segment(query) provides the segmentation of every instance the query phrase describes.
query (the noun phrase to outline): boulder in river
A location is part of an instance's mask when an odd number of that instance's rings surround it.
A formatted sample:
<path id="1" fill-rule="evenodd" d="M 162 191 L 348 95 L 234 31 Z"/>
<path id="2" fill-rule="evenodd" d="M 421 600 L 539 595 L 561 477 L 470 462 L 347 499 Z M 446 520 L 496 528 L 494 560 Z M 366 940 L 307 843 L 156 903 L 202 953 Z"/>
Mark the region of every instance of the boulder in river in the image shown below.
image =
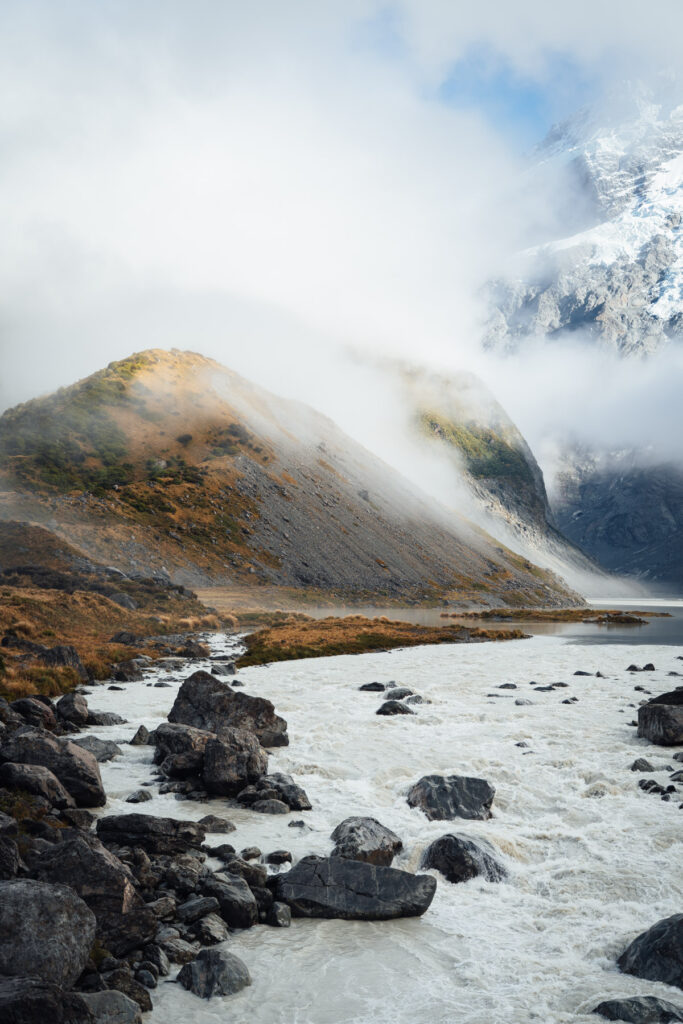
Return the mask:
<path id="1" fill-rule="evenodd" d="M 0 765 L 0 784 L 10 789 L 23 791 L 47 800 L 54 807 L 61 809 L 75 806 L 75 801 L 51 770 L 41 765 L 7 763 Z"/>
<path id="2" fill-rule="evenodd" d="M 13 701 L 10 706 L 13 712 L 20 715 L 26 723 L 36 728 L 42 728 L 51 730 L 55 728 L 56 724 L 56 718 L 51 706 L 38 699 L 30 697 L 25 697 Z"/>
<path id="3" fill-rule="evenodd" d="M 238 728 L 224 728 L 220 735 L 209 740 L 204 749 L 202 779 L 205 789 L 211 794 L 226 796 L 235 796 L 248 785 L 257 781 L 267 770 L 268 756 L 253 733 Z"/>
<path id="4" fill-rule="evenodd" d="M 462 835 L 454 834 L 447 834 L 434 841 L 424 851 L 421 862 L 421 868 L 438 870 L 449 882 L 458 883 L 480 876 L 491 882 L 501 881 L 507 874 L 505 868 L 497 861 L 493 847 L 485 840 L 480 839 L 474 840 Z"/>
<path id="5" fill-rule="evenodd" d="M 649 740 L 655 744 L 665 746 L 674 746 L 683 744 L 683 702 L 676 705 L 650 701 L 638 709 L 638 736 Z"/>
<path id="6" fill-rule="evenodd" d="M 618 965 L 622 971 L 651 981 L 657 981 L 683 988 L 683 912 L 662 920 L 634 939 L 618 960 Z"/>
<path id="7" fill-rule="evenodd" d="M 251 979 L 247 966 L 235 955 L 221 950 L 205 949 L 198 954 L 196 959 L 182 967 L 177 979 L 182 986 L 202 998 L 210 998 L 214 995 L 231 995 L 250 985 Z"/>
<path id="8" fill-rule="evenodd" d="M 153 734 L 155 749 L 154 763 L 160 764 L 165 775 L 170 778 L 185 778 L 201 774 L 204 761 L 204 751 L 208 742 L 215 738 L 213 733 L 182 724 L 162 723 Z"/>
<path id="9" fill-rule="evenodd" d="M 372 817 L 349 817 L 340 823 L 331 834 L 331 838 L 336 844 L 331 854 L 332 857 L 341 857 L 387 867 L 391 865 L 394 857 L 403 847 L 401 839 L 392 831 Z"/>
<path id="10" fill-rule="evenodd" d="M 310 856 L 302 859 L 288 872 L 277 877 L 275 899 L 288 904 L 294 916 L 318 918 L 339 918 L 349 920 L 384 920 L 422 915 L 431 904 L 436 888 L 436 879 L 427 875 L 416 875 L 389 867 L 383 867 L 337 857 L 325 858 Z"/>
<path id="11" fill-rule="evenodd" d="M 85 1000 L 83 994 L 64 991 L 60 986 L 41 977 L 0 977 L 0 1020 L 5 1024 L 91 1024 L 110 1024 L 106 1018 L 98 1018 L 93 1015 Z M 122 1019 L 112 1019 L 111 1024 L 128 1024 Z"/>
<path id="12" fill-rule="evenodd" d="M 386 700 L 379 708 L 376 712 L 377 715 L 385 716 L 406 715 L 414 715 L 415 713 L 405 704 L 398 700 Z"/>
<path id="13" fill-rule="evenodd" d="M 45 981 L 68 987 L 80 976 L 87 961 L 95 938 L 95 916 L 73 889 L 66 886 L 25 879 L 0 882 L 0 975 L 27 977 L 36 976 Z"/>
<path id="14" fill-rule="evenodd" d="M 272 703 L 264 698 L 250 696 L 244 693 L 235 693 L 231 687 L 205 671 L 196 671 L 182 684 L 168 718 L 169 722 L 184 724 L 219 734 L 225 729 L 242 729 L 255 733 L 263 747 L 288 745 L 287 722 L 276 714 Z"/>
<path id="15" fill-rule="evenodd" d="M 56 705 L 56 710 L 60 717 L 76 725 L 80 726 L 87 725 L 89 714 L 87 701 L 83 695 L 71 692 L 62 696 Z"/>
<path id="16" fill-rule="evenodd" d="M 139 1005 L 121 991 L 107 989 L 103 991 L 79 993 L 81 997 L 93 1015 L 95 1024 L 142 1024 L 141 1011 Z"/>
<path id="17" fill-rule="evenodd" d="M 200 879 L 200 888 L 203 895 L 215 897 L 218 901 L 220 915 L 230 928 L 248 928 L 257 923 L 258 919 L 258 907 L 254 896 L 245 880 L 239 876 L 219 873 Z"/>
<path id="18" fill-rule="evenodd" d="M 486 820 L 491 817 L 490 809 L 496 791 L 486 780 L 455 775 L 446 777 L 438 775 L 429 775 L 421 778 L 410 790 L 407 797 L 409 806 L 420 808 L 429 820 L 447 820 L 459 818 Z"/>
<path id="19" fill-rule="evenodd" d="M 60 742 L 52 736 L 44 732 L 30 730 L 24 733 L 16 734 L 0 749 L 0 761 L 22 764 L 42 765 L 51 771 L 74 799 L 78 807 L 98 807 L 106 804 L 106 796 L 103 787 L 97 762 L 92 754 L 69 741 Z"/>
<path id="20" fill-rule="evenodd" d="M 93 735 L 87 735 L 71 741 L 76 745 L 79 746 L 93 754 L 98 763 L 106 762 L 117 756 L 121 755 L 122 751 L 118 744 L 111 740 L 106 740 Z"/>
<path id="21" fill-rule="evenodd" d="M 267 800 L 276 800 L 282 802 L 291 810 L 302 811 L 311 809 L 311 803 L 303 788 L 296 784 L 289 773 L 276 772 L 261 776 L 254 784 L 240 791 L 237 796 L 238 802 L 249 806 Z"/>
<path id="22" fill-rule="evenodd" d="M 122 846 L 139 847 L 151 854 L 175 854 L 184 853 L 193 848 L 199 848 L 205 840 L 205 829 L 197 822 L 137 813 L 119 815 L 109 815 L 98 820 L 97 825 L 97 835 L 106 846 Z"/>
<path id="23" fill-rule="evenodd" d="M 677 1007 L 671 1003 L 653 996 L 636 996 L 628 998 L 607 1000 L 600 1003 L 592 1012 L 600 1015 L 609 1020 L 625 1022 L 629 1024 L 669 1024 L 683 1021 L 683 1007 Z"/>

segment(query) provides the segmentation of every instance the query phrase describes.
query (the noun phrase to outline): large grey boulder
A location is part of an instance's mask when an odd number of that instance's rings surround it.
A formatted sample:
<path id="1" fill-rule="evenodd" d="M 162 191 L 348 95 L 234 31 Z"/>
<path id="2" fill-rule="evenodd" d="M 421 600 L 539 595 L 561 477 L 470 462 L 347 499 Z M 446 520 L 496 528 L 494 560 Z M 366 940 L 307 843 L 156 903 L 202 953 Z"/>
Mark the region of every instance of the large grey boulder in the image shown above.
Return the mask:
<path id="1" fill-rule="evenodd" d="M 629 998 L 608 1000 L 600 1003 L 592 1012 L 600 1015 L 609 1020 L 627 1022 L 627 1024 L 669 1024 L 683 1021 L 683 1007 L 676 1007 L 671 1003 L 653 996 L 640 997 L 636 996 Z"/>
<path id="2" fill-rule="evenodd" d="M 94 756 L 98 763 L 106 762 L 122 754 L 122 750 L 115 741 L 108 740 L 92 735 L 87 735 L 73 740 L 74 744 L 88 751 Z"/>
<path id="3" fill-rule="evenodd" d="M 0 765 L 0 785 L 10 789 L 20 789 L 33 795 L 41 797 L 60 810 L 69 807 L 75 807 L 75 801 L 51 770 L 41 765 L 7 763 Z"/>
<path id="4" fill-rule="evenodd" d="M 380 867 L 362 862 L 335 857 L 325 858 L 310 856 L 303 859 L 288 872 L 277 877 L 276 899 L 287 904 L 295 917 L 338 918 L 350 920 L 384 920 L 422 915 L 431 904 L 436 888 L 436 879 L 427 875 L 415 875 L 388 867 Z"/>
<path id="5" fill-rule="evenodd" d="M 635 939 L 618 959 L 618 965 L 622 971 L 652 981 L 658 981 L 683 988 L 683 913 L 674 915 L 658 922 Z"/>
<path id="6" fill-rule="evenodd" d="M 164 774 L 170 778 L 185 778 L 201 774 L 204 760 L 204 751 L 207 743 L 215 737 L 213 733 L 186 725 L 170 723 L 162 723 L 153 733 L 155 748 L 154 762 L 160 765 Z"/>
<path id="7" fill-rule="evenodd" d="M 196 822 L 136 813 L 119 815 L 110 815 L 99 819 L 96 827 L 97 835 L 106 846 L 119 846 L 140 847 L 149 854 L 171 854 L 184 853 L 193 848 L 199 848 L 204 841 L 206 832 L 203 826 Z"/>
<path id="8" fill-rule="evenodd" d="M 235 796 L 248 785 L 254 782 L 267 771 L 268 756 L 253 733 L 240 729 L 224 728 L 219 736 L 210 740 L 205 746 L 202 779 L 204 786 L 209 793 L 222 796 Z"/>
<path id="9" fill-rule="evenodd" d="M 40 858 L 34 868 L 34 876 L 43 881 L 66 884 L 77 893 L 95 914 L 97 925 L 97 936 L 103 946 L 115 956 L 120 956 L 152 941 L 157 927 L 157 918 L 153 911 L 146 907 L 135 887 L 129 869 L 100 842 L 92 836 L 77 836 L 72 839 L 56 844 Z"/>
<path id="10" fill-rule="evenodd" d="M 0 975 L 27 977 L 36 976 L 46 981 L 67 987 L 71 986 L 81 974 L 89 956 L 95 937 L 96 923 L 94 914 L 73 890 L 64 885 L 56 885 L 34 880 L 21 879 L 0 882 Z"/>
<path id="11" fill-rule="evenodd" d="M 237 794 L 237 799 L 240 803 L 248 806 L 265 801 L 279 801 L 291 810 L 301 811 L 310 810 L 312 806 L 308 797 L 302 787 L 295 783 L 288 773 L 276 772 L 261 776 L 253 785 L 248 786 Z"/>
<path id="12" fill-rule="evenodd" d="M 422 778 L 410 789 L 407 799 L 409 806 L 420 808 L 429 820 L 447 820 L 455 818 L 477 819 L 484 820 L 491 817 L 490 809 L 496 790 L 485 780 L 473 777 L 429 775 Z"/>
<path id="13" fill-rule="evenodd" d="M 92 1014 L 96 1024 L 142 1024 L 142 1017 L 139 1005 L 122 992 L 115 990 L 105 990 L 97 992 L 88 992 L 80 993 L 81 997 Z"/>
<path id="14" fill-rule="evenodd" d="M 671 746 L 683 745 L 683 700 L 672 704 L 663 703 L 663 698 L 657 698 L 638 708 L 638 724 L 637 735 L 648 740 L 656 745 Z M 683 695 L 683 690 L 673 692 Z M 664 697 L 674 697 L 670 694 Z"/>
<path id="15" fill-rule="evenodd" d="M 66 992 L 57 984 L 38 977 L 0 977 L 0 1021 L 4 1024 L 101 1024 L 93 1015 L 81 993 Z M 124 1024 L 124 1022 L 112 1021 L 111 1024 Z"/>
<path id="16" fill-rule="evenodd" d="M 36 698 L 28 697 L 18 699 L 12 702 L 10 706 L 11 710 L 20 715 L 26 723 L 36 728 L 54 729 L 56 725 L 56 719 L 55 714 L 51 707 L 43 701 Z"/>
<path id="17" fill-rule="evenodd" d="M 194 673 L 182 684 L 168 718 L 169 722 L 180 723 L 219 734 L 224 728 L 242 729 L 255 733 L 263 746 L 268 747 L 288 745 L 287 722 L 275 713 L 273 704 L 266 699 L 235 691 L 226 683 L 207 672 L 199 671 Z"/>
<path id="18" fill-rule="evenodd" d="M 248 928 L 258 923 L 258 908 L 255 897 L 246 881 L 242 878 L 236 875 L 220 872 L 200 880 L 200 889 L 203 896 L 213 897 L 218 901 L 220 915 L 230 928 Z"/>
<path id="19" fill-rule="evenodd" d="M 97 762 L 92 754 L 69 741 L 59 741 L 47 733 L 31 730 L 24 733 L 14 735 L 0 750 L 0 762 L 12 762 L 18 764 L 42 765 L 51 771 L 74 799 L 78 807 L 100 807 L 107 802 Z"/>
<path id="20" fill-rule="evenodd" d="M 74 693 L 69 693 L 60 698 L 56 705 L 56 710 L 60 717 L 76 725 L 83 726 L 87 724 L 88 720 L 88 705 L 85 697 L 80 694 Z"/>
<path id="21" fill-rule="evenodd" d="M 401 850 L 403 845 L 401 839 L 392 831 L 373 818 L 367 817 L 349 817 L 340 823 L 331 834 L 331 839 L 336 843 L 331 856 L 342 857 L 382 866 L 390 866 L 395 855 Z"/>
<path id="22" fill-rule="evenodd" d="M 496 882 L 506 877 L 507 873 L 504 867 L 497 861 L 493 847 L 484 839 L 473 840 L 465 836 L 454 834 L 447 834 L 434 841 L 425 849 L 421 862 L 421 868 L 438 870 L 449 882 L 456 883 L 462 882 L 481 875 L 488 881 Z"/>
<path id="23" fill-rule="evenodd" d="M 242 960 L 233 954 L 215 949 L 203 949 L 198 955 L 196 959 L 182 967 L 177 977 L 178 982 L 184 987 L 202 998 L 208 999 L 215 995 L 231 995 L 250 985 L 251 979 L 248 969 Z"/>

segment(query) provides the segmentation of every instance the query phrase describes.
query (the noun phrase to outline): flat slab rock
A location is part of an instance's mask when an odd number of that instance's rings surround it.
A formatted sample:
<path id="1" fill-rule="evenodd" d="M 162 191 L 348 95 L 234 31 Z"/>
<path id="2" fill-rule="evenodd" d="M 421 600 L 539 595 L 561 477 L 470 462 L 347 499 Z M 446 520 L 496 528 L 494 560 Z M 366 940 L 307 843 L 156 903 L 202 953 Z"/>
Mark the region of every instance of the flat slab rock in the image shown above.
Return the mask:
<path id="1" fill-rule="evenodd" d="M 623 972 L 652 981 L 657 981 L 683 988 L 683 913 L 674 915 L 658 922 L 635 939 L 618 959 L 618 965 Z"/>
<path id="2" fill-rule="evenodd" d="M 383 867 L 337 857 L 325 858 L 311 856 L 302 859 L 288 873 L 278 876 L 276 887 L 276 899 L 287 904 L 294 916 L 316 918 L 376 921 L 423 915 L 429 907 L 436 891 L 436 879 L 427 875 L 415 875 L 389 867 Z"/>
<path id="3" fill-rule="evenodd" d="M 627 1022 L 627 1024 L 667 1024 L 683 1021 L 683 1007 L 677 1007 L 667 1001 L 651 996 L 645 996 L 603 1001 L 591 1011 L 609 1020 Z"/>
<path id="4" fill-rule="evenodd" d="M 390 866 L 395 855 L 401 850 L 403 845 L 401 839 L 392 831 L 373 818 L 367 817 L 349 817 L 339 824 L 331 834 L 331 838 L 336 844 L 331 855 L 383 866 Z"/>
<path id="5" fill-rule="evenodd" d="M 420 808 L 429 820 L 447 820 L 458 818 L 485 820 L 491 817 L 490 809 L 495 793 L 495 788 L 484 779 L 454 775 L 446 777 L 438 775 L 429 775 L 421 778 L 410 790 L 407 796 L 408 806 Z"/>

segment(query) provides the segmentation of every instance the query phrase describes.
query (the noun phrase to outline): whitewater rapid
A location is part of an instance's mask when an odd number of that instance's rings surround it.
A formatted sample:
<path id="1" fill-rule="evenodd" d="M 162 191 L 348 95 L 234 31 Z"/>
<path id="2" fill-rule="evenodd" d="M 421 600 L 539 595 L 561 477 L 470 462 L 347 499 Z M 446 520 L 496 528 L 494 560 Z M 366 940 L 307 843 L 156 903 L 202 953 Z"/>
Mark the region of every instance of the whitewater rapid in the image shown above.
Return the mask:
<path id="1" fill-rule="evenodd" d="M 290 746 L 270 753 L 270 770 L 289 771 L 308 793 L 314 810 L 273 817 L 227 806 L 223 799 L 197 803 L 165 795 L 135 807 L 124 798 L 152 777 L 152 748 L 123 746 L 123 756 L 100 766 L 109 801 L 102 814 L 138 811 L 195 820 L 211 812 L 230 818 L 238 827 L 230 836 L 208 835 L 207 843 L 291 850 L 294 857 L 331 851 L 330 831 L 352 813 L 374 816 L 401 836 L 405 850 L 393 866 L 415 871 L 427 843 L 451 830 L 491 840 L 510 875 L 505 882 L 450 884 L 439 875 L 435 900 L 422 918 L 379 923 L 294 920 L 290 929 L 255 928 L 232 936 L 225 945 L 247 962 L 254 984 L 235 996 L 204 1001 L 161 978 L 153 997 L 152 1024 L 216 1024 L 231 1020 L 253 1024 L 465 1024 L 597 1024 L 590 1010 L 603 999 L 650 993 L 683 1004 L 681 991 L 620 974 L 614 961 L 634 936 L 662 918 L 683 911 L 683 789 L 668 802 L 640 790 L 630 764 L 641 755 L 656 765 L 681 767 L 666 750 L 637 739 L 633 726 L 641 685 L 658 694 L 683 682 L 666 674 L 683 670 L 683 646 L 578 645 L 550 636 L 524 641 L 431 647 L 283 663 L 238 672 L 248 692 L 269 698 L 289 723 Z M 461 774 L 483 777 L 497 788 L 491 821 L 431 822 L 405 802 L 406 789 L 424 773 Z M 92 708 L 124 713 L 130 725 L 89 730 L 106 738 L 129 739 L 141 721 L 151 729 L 165 719 L 181 681 L 190 673 L 156 671 L 146 681 L 174 679 L 169 689 L 122 683 L 125 693 L 98 687 L 89 699 Z M 416 707 L 416 716 L 377 717 L 381 694 L 358 692 L 359 685 L 375 680 L 406 685 L 432 702 Z M 551 692 L 536 692 L 529 681 L 569 683 Z M 628 664 L 654 661 L 656 672 L 630 674 Z M 214 637 L 214 653 L 233 650 L 235 641 Z M 605 679 L 572 675 L 577 670 L 604 673 Z M 307 829 L 288 828 L 289 821 L 304 819 Z M 517 690 L 497 690 L 501 683 L 516 683 Z M 667 772 L 647 776 L 668 784 Z M 516 707 L 516 697 L 534 702 Z"/>

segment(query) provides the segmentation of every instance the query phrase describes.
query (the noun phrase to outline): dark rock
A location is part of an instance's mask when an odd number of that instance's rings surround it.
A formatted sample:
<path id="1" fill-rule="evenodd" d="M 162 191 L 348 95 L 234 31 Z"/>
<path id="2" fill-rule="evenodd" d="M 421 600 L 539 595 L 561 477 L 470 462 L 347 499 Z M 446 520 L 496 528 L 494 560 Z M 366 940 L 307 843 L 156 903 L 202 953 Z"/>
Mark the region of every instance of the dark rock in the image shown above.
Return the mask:
<path id="1" fill-rule="evenodd" d="M 212 913 L 201 919 L 194 926 L 193 931 L 197 939 L 204 945 L 213 945 L 225 941 L 228 937 L 229 933 L 227 925 L 218 914 Z"/>
<path id="2" fill-rule="evenodd" d="M 220 737 L 209 740 L 205 746 L 202 780 L 207 791 L 212 794 L 226 796 L 234 796 L 247 785 L 254 782 L 267 771 L 267 755 L 260 745 L 254 734 L 241 729 L 226 728 L 222 729 Z"/>
<path id="3" fill-rule="evenodd" d="M 294 783 L 292 777 L 285 773 L 278 772 L 260 777 L 255 784 L 238 793 L 237 798 L 240 803 L 248 805 L 253 804 L 259 800 L 275 799 L 284 802 L 290 810 L 302 811 L 311 809 L 311 803 L 303 788 Z"/>
<path id="4" fill-rule="evenodd" d="M 95 938 L 95 918 L 92 912 L 73 890 L 64 885 L 52 885 L 40 881 L 23 879 L 0 882 L 0 975 L 21 976 L 36 975 L 45 981 L 70 987 L 83 972 Z"/>
<path id="5" fill-rule="evenodd" d="M 217 873 L 201 880 L 200 885 L 202 894 L 206 896 L 213 896 L 218 900 L 221 918 L 232 928 L 248 928 L 257 923 L 258 919 L 258 910 L 255 898 L 245 880 L 239 876 Z"/>
<path id="6" fill-rule="evenodd" d="M 287 804 L 277 799 L 266 799 L 257 801 L 251 805 L 251 809 L 257 813 L 270 814 L 284 814 L 289 813 L 289 808 Z"/>
<path id="7" fill-rule="evenodd" d="M 13 711 L 21 716 L 26 723 L 37 728 L 42 728 L 50 730 L 54 729 L 56 725 L 56 718 L 52 708 L 41 701 L 31 697 L 27 697 L 13 701 L 10 706 Z"/>
<path id="8" fill-rule="evenodd" d="M 506 869 L 496 860 L 494 848 L 485 840 L 478 839 L 475 841 L 459 834 L 446 834 L 430 844 L 424 852 L 421 862 L 421 868 L 438 870 L 449 882 L 459 883 L 481 875 L 490 882 L 498 882 L 507 876 Z"/>
<path id="9" fill-rule="evenodd" d="M 124 661 L 115 666 L 113 673 L 113 678 L 119 682 L 128 682 L 141 681 L 143 677 L 142 671 L 137 663 L 133 659 Z"/>
<path id="10" fill-rule="evenodd" d="M 61 810 L 61 818 L 65 820 L 75 828 L 85 831 L 90 831 L 95 821 L 94 815 L 86 809 L 78 808 L 69 808 Z"/>
<path id="11" fill-rule="evenodd" d="M 115 725 L 126 724 L 126 719 L 116 713 L 110 712 L 99 712 L 90 710 L 89 712 L 88 725 L 103 727 Z"/>
<path id="12" fill-rule="evenodd" d="M 332 918 L 352 920 L 382 920 L 423 914 L 431 904 L 436 888 L 436 879 L 427 875 L 415 875 L 388 867 L 379 867 L 359 861 L 336 858 L 305 857 L 288 872 L 277 876 L 275 899 L 288 904 L 294 916 Z"/>
<path id="13" fill-rule="evenodd" d="M 245 964 L 235 955 L 223 951 L 206 949 L 200 952 L 195 960 L 185 965 L 178 974 L 177 980 L 185 988 L 202 998 L 208 999 L 215 995 L 231 995 L 250 985 L 251 977 Z"/>
<path id="14" fill-rule="evenodd" d="M 160 976 L 167 976 L 170 972 L 170 963 L 167 956 L 161 947 L 156 943 L 151 943 L 144 947 L 144 955 L 146 960 L 154 964 Z"/>
<path id="15" fill-rule="evenodd" d="M 169 778 L 185 778 L 201 774 L 204 762 L 204 753 L 207 743 L 215 737 L 212 733 L 183 725 L 164 723 L 155 730 L 153 738 L 156 749 L 154 759 L 156 764 L 161 764 L 163 773 Z"/>
<path id="16" fill-rule="evenodd" d="M 166 869 L 164 877 L 166 885 L 180 893 L 185 895 L 195 892 L 202 868 L 202 863 L 198 858 L 189 853 L 184 853 L 171 858 Z"/>
<path id="17" fill-rule="evenodd" d="M 276 865 L 280 865 L 286 863 L 291 863 L 292 859 L 292 855 L 290 851 L 284 850 L 277 850 L 270 853 L 266 856 L 266 863 Z"/>
<path id="18" fill-rule="evenodd" d="M 231 844 L 222 844 L 217 847 L 211 848 L 210 855 L 224 861 L 230 860 L 235 856 L 236 852 L 235 848 Z"/>
<path id="19" fill-rule="evenodd" d="M 496 790 L 485 780 L 471 777 L 430 775 L 422 778 L 410 789 L 407 799 L 409 806 L 420 808 L 429 820 L 446 820 L 459 817 L 463 818 L 484 820 L 491 817 L 490 809 Z"/>
<path id="20" fill-rule="evenodd" d="M 629 998 L 608 1000 L 600 1003 L 592 1012 L 601 1015 L 610 1020 L 628 1022 L 628 1024 L 666 1024 L 683 1021 L 683 1008 L 675 1006 L 668 1002 L 652 996 L 641 997 L 635 996 Z"/>
<path id="21" fill-rule="evenodd" d="M 167 937 L 161 944 L 163 950 L 172 963 L 181 964 L 186 964 L 195 958 L 199 949 L 197 943 L 187 941 L 179 937 Z"/>
<path id="22" fill-rule="evenodd" d="M 290 927 L 291 923 L 291 911 L 288 905 L 282 902 L 274 901 L 266 916 L 266 924 L 272 927 Z"/>
<path id="23" fill-rule="evenodd" d="M 513 683 L 503 683 L 505 684 L 500 684 L 499 689 L 509 690 L 513 690 L 517 689 L 517 685 Z"/>
<path id="24" fill-rule="evenodd" d="M 257 847 L 248 847 L 241 850 L 240 857 L 245 861 L 255 859 L 259 859 L 261 856 L 261 850 Z"/>
<path id="25" fill-rule="evenodd" d="M 99 819 L 97 825 L 97 834 L 105 845 L 140 847 L 148 853 L 157 854 L 169 854 L 184 853 L 193 848 L 199 848 L 204 841 L 205 829 L 196 822 L 136 813 L 121 815 L 112 815 Z"/>
<path id="26" fill-rule="evenodd" d="M 5 1024 L 88 1024 L 100 1024 L 86 1004 L 84 994 L 67 992 L 57 985 L 43 978 L 33 977 L 0 977 L 0 1020 Z"/>
<path id="27" fill-rule="evenodd" d="M 199 822 L 205 829 L 207 833 L 229 833 L 235 830 L 235 825 L 227 819 L 212 814 L 202 817 Z"/>
<path id="28" fill-rule="evenodd" d="M 114 742 L 110 740 L 106 740 L 92 735 L 88 735 L 81 738 L 75 739 L 71 742 L 93 754 L 98 763 L 102 763 L 110 760 L 114 757 L 122 754 L 121 748 Z"/>
<path id="29" fill-rule="evenodd" d="M 150 801 L 152 798 L 152 794 L 146 789 L 138 789 L 131 794 L 126 798 L 126 802 L 136 804 Z"/>
<path id="30" fill-rule="evenodd" d="M 129 740 L 130 745 L 147 745 L 150 737 L 150 733 L 144 725 L 140 725 L 138 729 L 130 741 Z"/>
<path id="31" fill-rule="evenodd" d="M 413 691 L 405 687 L 398 687 L 387 691 L 385 696 L 388 701 L 395 700 L 399 701 L 405 698 L 413 695 Z"/>
<path id="32" fill-rule="evenodd" d="M 153 938 L 157 925 L 156 915 L 146 906 L 134 887 L 131 874 L 124 864 L 93 837 L 78 836 L 56 845 L 40 859 L 33 873 L 39 880 L 67 885 L 80 896 L 94 914 L 97 922 L 97 935 L 103 946 L 117 957 L 149 942 Z"/>
<path id="33" fill-rule="evenodd" d="M 637 758 L 630 766 L 631 771 L 646 772 L 653 772 L 657 770 L 650 763 L 650 762 L 643 758 Z"/>
<path id="34" fill-rule="evenodd" d="M 364 684 L 359 687 L 359 691 L 372 692 L 382 692 L 386 689 L 385 684 L 377 682 L 372 682 L 370 683 Z"/>
<path id="35" fill-rule="evenodd" d="M 405 699 L 405 704 L 410 705 L 415 705 L 428 704 L 432 702 L 417 694 L 415 694 L 406 698 Z"/>
<path id="36" fill-rule="evenodd" d="M 647 703 L 652 704 L 661 704 L 671 706 L 683 706 L 683 688 L 680 688 L 654 697 Z"/>
<path id="37" fill-rule="evenodd" d="M 193 923 L 210 914 L 217 912 L 219 909 L 218 901 L 213 897 L 194 897 L 177 907 L 177 916 L 180 921 L 187 924 Z"/>
<path id="38" fill-rule="evenodd" d="M 106 799 L 97 763 L 93 755 L 69 741 L 61 743 L 46 733 L 35 731 L 28 731 L 22 734 L 16 734 L 0 750 L 0 761 L 24 764 L 41 765 L 51 770 L 80 807 L 96 807 L 105 805 Z"/>
<path id="39" fill-rule="evenodd" d="M 87 701 L 82 695 L 75 693 L 69 693 L 60 698 L 56 705 L 56 710 L 60 717 L 77 725 L 82 726 L 87 725 L 89 714 Z"/>
<path id="40" fill-rule="evenodd" d="M 148 1012 L 152 1010 L 152 1001 L 147 989 L 141 984 L 125 969 L 118 969 L 106 975 L 105 982 L 108 988 L 124 994 L 137 1004 L 142 1012 Z"/>
<path id="41" fill-rule="evenodd" d="M 59 645 L 45 650 L 37 656 L 42 663 L 50 667 L 72 667 L 84 682 L 88 679 L 88 675 L 75 648 L 69 645 Z"/>
<path id="42" fill-rule="evenodd" d="M 172 722 L 188 725 L 220 734 L 226 729 L 237 729 L 255 733 L 263 747 L 287 745 L 288 741 L 286 721 L 275 714 L 271 701 L 241 693 L 236 693 L 227 685 L 206 672 L 194 672 L 182 685 L 167 719 Z"/>
<path id="43" fill-rule="evenodd" d="M 652 981 L 657 981 L 683 988 L 683 914 L 677 914 L 658 922 L 635 939 L 618 959 L 618 965 L 622 971 Z"/>
<path id="44" fill-rule="evenodd" d="M 18 847 L 15 841 L 7 836 L 0 836 L 0 880 L 7 880 L 15 878 L 23 864 L 20 856 Z"/>
<path id="45" fill-rule="evenodd" d="M 0 765 L 0 783 L 11 790 L 20 790 L 41 797 L 53 806 L 59 809 L 70 807 L 75 807 L 75 801 L 52 771 L 41 765 L 7 763 Z"/>
<path id="46" fill-rule="evenodd" d="M 169 921 L 174 919 L 176 915 L 177 902 L 174 897 L 167 895 L 158 897 L 158 898 L 146 904 L 147 908 L 152 911 L 158 920 Z"/>
<path id="47" fill-rule="evenodd" d="M 119 991 L 105 989 L 104 991 L 80 993 L 81 997 L 92 1013 L 96 1024 L 142 1024 L 141 1011 L 139 1005 L 128 996 Z"/>
<path id="48" fill-rule="evenodd" d="M 390 866 L 394 857 L 402 848 L 403 844 L 398 836 L 375 819 L 368 817 L 349 817 L 340 823 L 331 834 L 331 838 L 336 844 L 331 854 L 332 857 L 340 857 L 383 866 Z"/>
<path id="49" fill-rule="evenodd" d="M 683 744 L 683 705 L 671 705 L 650 702 L 638 708 L 638 736 L 645 738 L 656 745 L 671 746 Z"/>
<path id="50" fill-rule="evenodd" d="M 384 702 L 376 712 L 377 715 L 385 716 L 404 715 L 412 715 L 416 713 L 411 710 L 411 708 L 397 700 L 389 700 Z"/>
<path id="51" fill-rule="evenodd" d="M 148 989 L 155 989 L 157 986 L 157 979 L 153 972 L 142 968 L 140 968 L 135 975 L 135 980 Z"/>
<path id="52" fill-rule="evenodd" d="M 232 875 L 237 875 L 245 879 L 250 888 L 264 886 L 268 876 L 267 868 L 261 864 L 246 861 L 239 857 L 233 856 L 230 860 L 226 861 L 224 871 Z"/>

